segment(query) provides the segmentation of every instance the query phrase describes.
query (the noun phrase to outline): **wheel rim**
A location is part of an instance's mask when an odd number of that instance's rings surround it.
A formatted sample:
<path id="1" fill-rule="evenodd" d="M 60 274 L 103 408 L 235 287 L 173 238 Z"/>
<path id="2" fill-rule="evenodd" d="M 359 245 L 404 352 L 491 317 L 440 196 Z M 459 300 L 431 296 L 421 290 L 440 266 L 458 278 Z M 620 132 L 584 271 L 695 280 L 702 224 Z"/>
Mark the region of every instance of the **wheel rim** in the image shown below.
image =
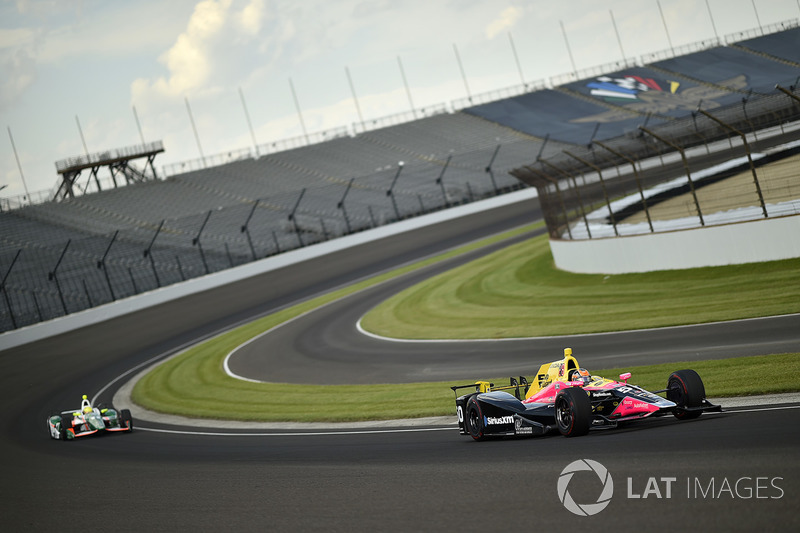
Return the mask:
<path id="1" fill-rule="evenodd" d="M 567 429 L 572 425 L 572 413 L 568 402 L 564 399 L 560 399 L 557 405 L 556 412 L 557 421 L 560 427 Z"/>
<path id="2" fill-rule="evenodd" d="M 680 382 L 676 380 L 672 380 L 669 385 L 668 390 L 669 391 L 667 395 L 668 399 L 673 402 L 677 405 L 681 407 L 685 406 L 687 402 L 686 396 L 686 392 L 684 388 Z"/>
<path id="3" fill-rule="evenodd" d="M 479 432 L 479 416 L 476 408 L 471 408 L 468 413 L 469 427 L 469 431 L 471 435 L 477 435 Z"/>

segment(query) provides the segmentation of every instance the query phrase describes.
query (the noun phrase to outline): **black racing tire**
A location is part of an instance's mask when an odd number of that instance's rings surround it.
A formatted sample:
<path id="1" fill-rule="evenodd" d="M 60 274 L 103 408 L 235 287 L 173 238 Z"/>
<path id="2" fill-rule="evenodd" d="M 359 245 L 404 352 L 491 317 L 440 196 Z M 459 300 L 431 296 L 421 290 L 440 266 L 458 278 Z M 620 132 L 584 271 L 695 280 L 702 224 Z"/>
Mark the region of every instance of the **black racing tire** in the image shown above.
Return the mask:
<path id="1" fill-rule="evenodd" d="M 467 431 L 474 440 L 478 441 L 484 438 L 484 428 L 482 411 L 478 402 L 475 396 L 472 396 L 467 403 L 465 417 L 465 426 Z"/>
<path id="2" fill-rule="evenodd" d="M 134 424 L 132 416 L 130 410 L 126 409 L 122 409 L 120 413 L 122 425 L 129 427 L 129 431 L 133 431 Z"/>
<path id="3" fill-rule="evenodd" d="M 64 440 L 65 441 L 69 440 L 67 437 L 67 420 L 64 419 L 67 418 L 63 416 L 61 417 L 60 428 L 60 440 Z"/>
<path id="4" fill-rule="evenodd" d="M 674 412 L 674 416 L 681 420 L 693 419 L 699 417 L 703 411 L 687 411 L 683 409 L 687 407 L 692 408 L 700 407 L 705 396 L 705 390 L 702 380 L 695 370 L 688 369 L 673 372 L 669 377 L 667 387 L 667 399 L 675 403 L 677 407 Z"/>
<path id="5" fill-rule="evenodd" d="M 587 434 L 591 426 L 592 418 L 592 414 L 591 403 L 587 394 L 584 390 L 578 387 L 571 387 L 563 389 L 557 394 L 554 406 L 555 408 L 555 419 L 560 433 L 566 437 L 582 436 Z"/>

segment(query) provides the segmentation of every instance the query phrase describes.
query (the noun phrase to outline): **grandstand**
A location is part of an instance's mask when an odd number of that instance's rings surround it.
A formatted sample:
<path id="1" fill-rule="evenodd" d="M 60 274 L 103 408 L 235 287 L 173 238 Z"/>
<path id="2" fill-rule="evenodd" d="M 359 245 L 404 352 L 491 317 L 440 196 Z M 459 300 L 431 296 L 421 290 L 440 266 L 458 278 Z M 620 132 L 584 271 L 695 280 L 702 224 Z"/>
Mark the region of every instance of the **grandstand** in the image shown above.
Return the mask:
<path id="1" fill-rule="evenodd" d="M 707 43 L 674 57 L 653 56 L 650 61 L 629 62 L 586 77 L 516 95 L 449 112 L 440 109 L 421 118 L 349 134 L 339 133 L 315 138 L 320 142 L 279 150 L 244 150 L 217 166 L 187 165 L 191 170 L 160 173 L 167 178 L 0 211 L 0 275 L 3 296 L 0 305 L 0 333 L 317 242 L 524 187 L 532 180 L 516 180 L 510 173 L 540 160 L 557 162 L 568 159 L 564 152 L 580 152 L 600 167 L 616 167 L 625 161 L 611 154 L 587 149 L 592 142 L 608 142 L 640 157 L 659 156 L 669 149 L 641 139 L 640 125 L 664 132 L 683 146 L 698 145 L 729 134 L 707 120 L 698 128 L 694 110 L 743 110 L 748 131 L 800 120 L 799 103 L 774 88 L 777 84 L 796 92 L 800 63 L 800 31 L 795 21 L 771 28 L 775 33 L 735 41 Z"/>

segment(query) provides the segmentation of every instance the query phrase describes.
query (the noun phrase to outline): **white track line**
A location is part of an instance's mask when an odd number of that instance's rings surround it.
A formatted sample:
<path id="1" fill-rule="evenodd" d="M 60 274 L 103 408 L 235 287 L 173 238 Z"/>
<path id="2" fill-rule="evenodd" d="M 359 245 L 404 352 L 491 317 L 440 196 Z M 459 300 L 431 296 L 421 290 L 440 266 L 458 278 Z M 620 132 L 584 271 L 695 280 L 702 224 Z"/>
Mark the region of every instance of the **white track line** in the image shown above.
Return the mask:
<path id="1" fill-rule="evenodd" d="M 420 428 L 398 429 L 372 430 L 332 431 L 326 432 L 307 432 L 285 433 L 236 433 L 193 431 L 161 429 L 141 427 L 136 427 L 136 431 L 141 430 L 162 433 L 207 436 L 240 437 L 280 437 L 303 436 L 316 436 L 335 435 L 339 436 L 352 435 L 385 434 L 440 431 L 452 431 L 458 428 L 454 425 L 450 427 Z"/>
<path id="2" fill-rule="evenodd" d="M 800 313 L 789 313 L 789 314 L 739 319 L 693 324 L 638 329 L 607 332 L 586 333 L 566 335 L 527 337 L 514 337 L 491 339 L 408 339 L 387 337 L 367 331 L 362 326 L 363 315 L 358 321 L 356 327 L 361 334 L 382 341 L 400 343 L 454 343 L 520 341 L 525 341 L 560 338 L 571 338 L 601 336 L 607 336 L 642 332 L 678 330 L 689 328 L 705 327 L 711 325 L 772 319 L 780 317 L 787 317 L 800 316 Z"/>
<path id="3" fill-rule="evenodd" d="M 326 431 L 312 432 L 286 432 L 276 433 L 272 432 L 256 433 L 240 433 L 195 431 L 164 429 L 141 427 L 136 427 L 136 430 L 140 430 L 161 433 L 200 436 L 243 437 L 265 437 L 328 436 L 342 436 L 409 433 L 440 431 L 452 431 L 457 429 L 454 422 L 450 427 L 378 429 L 371 430 Z M 800 409 L 800 405 L 756 408 L 750 409 L 738 409 L 730 411 L 703 413 L 705 415 L 735 414 L 779 410 Z"/>

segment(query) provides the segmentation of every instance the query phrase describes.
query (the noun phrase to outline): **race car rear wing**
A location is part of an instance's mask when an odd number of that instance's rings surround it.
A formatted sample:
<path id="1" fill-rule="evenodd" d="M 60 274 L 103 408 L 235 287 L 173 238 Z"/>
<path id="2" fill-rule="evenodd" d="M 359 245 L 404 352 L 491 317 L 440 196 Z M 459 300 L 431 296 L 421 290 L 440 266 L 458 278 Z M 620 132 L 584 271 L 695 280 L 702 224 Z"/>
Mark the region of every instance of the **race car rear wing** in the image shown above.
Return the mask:
<path id="1" fill-rule="evenodd" d="M 474 388 L 476 393 L 505 390 L 515 390 L 514 395 L 520 400 L 525 397 L 525 395 L 530 387 L 530 384 L 524 376 L 520 376 L 518 381 L 514 376 L 510 378 L 510 384 L 506 386 L 495 387 L 495 384 L 487 381 L 478 381 L 471 384 L 456 386 L 452 386 L 451 389 L 458 395 L 457 391 L 463 389 L 470 388 Z"/>

